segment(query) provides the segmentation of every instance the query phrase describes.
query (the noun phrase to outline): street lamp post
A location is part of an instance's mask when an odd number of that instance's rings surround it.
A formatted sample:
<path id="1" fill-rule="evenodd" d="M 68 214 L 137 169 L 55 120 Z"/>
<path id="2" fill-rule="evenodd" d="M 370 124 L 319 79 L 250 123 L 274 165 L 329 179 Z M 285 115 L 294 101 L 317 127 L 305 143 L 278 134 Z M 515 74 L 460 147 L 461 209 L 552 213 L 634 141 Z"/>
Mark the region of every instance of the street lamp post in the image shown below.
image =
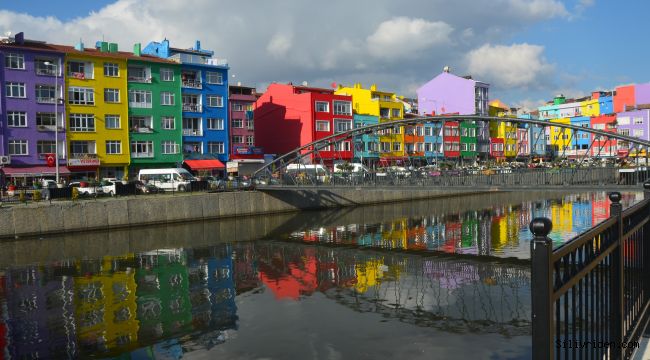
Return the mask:
<path id="1" fill-rule="evenodd" d="M 58 137 L 58 124 L 59 120 L 58 109 L 59 96 L 58 81 L 58 75 L 60 71 L 61 65 L 61 60 L 62 59 L 58 58 L 58 64 L 54 64 L 53 62 L 44 62 L 45 65 L 54 67 L 55 71 L 55 108 L 54 106 L 55 114 L 55 171 L 56 183 L 58 184 L 60 183 L 59 160 Z"/>

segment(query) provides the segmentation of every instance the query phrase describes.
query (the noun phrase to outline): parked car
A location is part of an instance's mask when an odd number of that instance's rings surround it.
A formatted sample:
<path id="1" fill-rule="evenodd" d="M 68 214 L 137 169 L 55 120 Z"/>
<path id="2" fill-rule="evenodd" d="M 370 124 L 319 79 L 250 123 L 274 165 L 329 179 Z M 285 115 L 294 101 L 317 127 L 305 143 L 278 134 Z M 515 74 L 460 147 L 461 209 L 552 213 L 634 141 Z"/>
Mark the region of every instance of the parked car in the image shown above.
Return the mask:
<path id="1" fill-rule="evenodd" d="M 201 178 L 206 181 L 207 181 L 211 190 L 221 190 L 225 189 L 226 185 L 226 183 L 224 180 L 214 176 L 209 176 Z"/>
<path id="2" fill-rule="evenodd" d="M 77 188 L 79 196 L 94 196 L 103 195 L 103 190 L 101 186 L 96 186 L 89 184 L 91 183 L 80 181 L 82 182 L 72 182 L 67 186 Z"/>
<path id="3" fill-rule="evenodd" d="M 114 178 L 107 178 L 109 179 L 104 179 L 100 182 L 100 186 L 104 194 L 106 194 L 110 196 L 115 196 L 117 192 L 115 183 L 121 183 L 121 180 L 118 180 Z"/>
<path id="4" fill-rule="evenodd" d="M 134 181 L 135 185 L 136 185 L 136 189 L 139 193 L 146 194 L 158 193 L 163 191 L 154 185 L 150 183 L 145 183 L 141 181 Z"/>

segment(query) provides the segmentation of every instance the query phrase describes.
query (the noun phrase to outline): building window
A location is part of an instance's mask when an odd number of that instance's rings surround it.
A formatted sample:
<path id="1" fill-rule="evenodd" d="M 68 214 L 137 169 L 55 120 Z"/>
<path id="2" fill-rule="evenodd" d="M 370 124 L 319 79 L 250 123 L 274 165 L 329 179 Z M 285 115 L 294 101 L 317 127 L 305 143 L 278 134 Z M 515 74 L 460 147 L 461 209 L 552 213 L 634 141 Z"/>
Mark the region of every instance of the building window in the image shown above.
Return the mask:
<path id="1" fill-rule="evenodd" d="M 476 151 L 476 144 L 474 143 L 470 143 L 469 146 L 469 151 Z"/>
<path id="2" fill-rule="evenodd" d="M 23 70 L 25 69 L 24 58 L 24 54 L 8 53 L 5 57 L 5 64 L 6 68 L 11 69 L 18 69 Z"/>
<path id="3" fill-rule="evenodd" d="M 36 125 L 39 126 L 55 126 L 56 122 L 56 117 L 55 113 L 51 113 L 37 112 L 36 115 Z"/>
<path id="4" fill-rule="evenodd" d="M 432 143 L 427 143 L 429 142 L 425 143 L 424 144 L 424 151 L 428 152 L 432 152 Z"/>
<path id="5" fill-rule="evenodd" d="M 224 119 L 220 118 L 208 118 L 207 121 L 208 129 L 213 130 L 224 130 L 224 123 L 225 123 Z"/>
<path id="6" fill-rule="evenodd" d="M 152 92 L 143 90 L 129 90 L 128 94 L 129 100 L 129 107 L 138 108 L 152 108 Z"/>
<path id="7" fill-rule="evenodd" d="M 466 143 L 461 143 L 461 151 L 467 151 L 468 149 L 468 144 Z"/>
<path id="8" fill-rule="evenodd" d="M 233 143 L 240 144 L 244 143 L 244 137 L 240 135 L 233 135 L 232 139 Z"/>
<path id="9" fill-rule="evenodd" d="M 93 114 L 69 114 L 70 127 L 69 127 L 70 131 L 81 132 L 88 132 L 95 131 L 95 120 Z"/>
<path id="10" fill-rule="evenodd" d="M 28 141 L 26 140 L 9 140 L 8 145 L 8 154 L 11 155 L 28 155 Z"/>
<path id="11" fill-rule="evenodd" d="M 325 112 L 329 113 L 329 102 L 323 102 L 317 101 L 315 104 L 316 108 L 316 112 Z"/>
<path id="12" fill-rule="evenodd" d="M 38 75 L 52 76 L 56 76 L 59 72 L 58 66 L 55 62 L 57 60 L 47 59 L 35 59 L 35 73 Z"/>
<path id="13" fill-rule="evenodd" d="M 68 64 L 68 75 L 70 78 L 81 79 L 93 79 L 92 73 L 93 69 L 92 63 L 86 63 L 82 62 L 70 61 Z"/>
<path id="14" fill-rule="evenodd" d="M 150 158 L 154 157 L 153 141 L 131 141 L 131 157 L 136 158 Z"/>
<path id="15" fill-rule="evenodd" d="M 394 142 L 393 145 L 393 151 L 401 151 L 401 143 L 399 142 Z"/>
<path id="16" fill-rule="evenodd" d="M 120 119 L 120 115 L 105 115 L 105 128 L 108 129 L 119 129 L 121 128 Z"/>
<path id="17" fill-rule="evenodd" d="M 351 151 L 351 145 L 349 141 L 340 141 L 334 143 L 334 151 Z"/>
<path id="18" fill-rule="evenodd" d="M 80 157 L 87 154 L 96 154 L 95 141 L 71 141 L 70 143 L 71 153 L 73 157 Z"/>
<path id="19" fill-rule="evenodd" d="M 161 128 L 165 130 L 174 130 L 175 128 L 175 119 L 174 117 L 164 116 L 161 119 Z"/>
<path id="20" fill-rule="evenodd" d="M 207 106 L 212 107 L 223 107 L 223 98 L 222 96 L 214 95 L 207 95 Z"/>
<path id="21" fill-rule="evenodd" d="M 162 144 L 162 154 L 178 154 L 179 152 L 179 144 L 175 142 L 171 141 L 163 141 Z"/>
<path id="22" fill-rule="evenodd" d="M 128 80 L 129 81 L 135 82 L 150 83 L 151 81 L 150 67 L 135 66 L 130 66 L 127 68 Z"/>
<path id="23" fill-rule="evenodd" d="M 243 119 L 232 119 L 232 127 L 235 128 L 243 128 Z"/>
<path id="24" fill-rule="evenodd" d="M 27 127 L 27 119 L 26 112 L 12 111 L 8 111 L 7 114 L 7 126 L 12 127 Z"/>
<path id="25" fill-rule="evenodd" d="M 401 113 L 400 109 L 392 109 L 392 117 L 394 118 L 398 118 L 400 117 L 400 113 Z"/>
<path id="26" fill-rule="evenodd" d="M 215 72 L 206 72 L 206 82 L 210 84 L 223 84 L 223 76 L 221 73 Z"/>
<path id="27" fill-rule="evenodd" d="M 352 123 L 350 120 L 334 119 L 334 121 L 335 133 L 339 133 L 348 131 L 352 129 Z"/>
<path id="28" fill-rule="evenodd" d="M 173 106 L 175 102 L 175 100 L 174 93 L 170 92 L 161 92 L 161 105 L 166 105 Z"/>
<path id="29" fill-rule="evenodd" d="M 330 125 L 329 121 L 316 120 L 316 131 L 325 131 L 329 132 L 330 130 Z"/>
<path id="30" fill-rule="evenodd" d="M 84 105 L 94 105 L 94 88 L 76 87 L 69 87 L 68 92 L 68 100 L 69 104 Z"/>
<path id="31" fill-rule="evenodd" d="M 24 83 L 11 82 L 7 82 L 6 85 L 6 95 L 7 97 L 18 98 L 26 98 L 25 85 Z"/>
<path id="32" fill-rule="evenodd" d="M 246 136 L 246 145 L 250 146 L 254 146 L 254 136 Z"/>
<path id="33" fill-rule="evenodd" d="M 41 155 L 44 154 L 55 154 L 56 152 L 56 143 L 55 141 L 47 140 L 41 140 L 37 141 L 37 154 Z"/>
<path id="34" fill-rule="evenodd" d="M 334 114 L 337 115 L 352 115 L 351 104 L 351 102 L 343 101 L 335 101 L 333 102 Z"/>
<path id="35" fill-rule="evenodd" d="M 427 126 L 425 127 L 424 128 L 424 135 L 427 136 L 432 136 L 432 128 Z"/>
<path id="36" fill-rule="evenodd" d="M 248 130 L 254 130 L 254 120 L 252 119 L 248 119 L 246 122 L 246 126 Z"/>
<path id="37" fill-rule="evenodd" d="M 130 127 L 130 131 L 132 132 L 147 133 L 151 133 L 153 130 L 153 122 L 151 116 L 129 116 Z"/>
<path id="38" fill-rule="evenodd" d="M 119 89 L 110 89 L 108 88 L 104 90 L 104 98 L 105 102 L 112 103 L 119 103 L 120 101 L 120 96 Z"/>
<path id="39" fill-rule="evenodd" d="M 643 129 L 634 129 L 633 132 L 633 136 L 636 137 L 641 137 L 645 134 L 644 133 Z"/>
<path id="40" fill-rule="evenodd" d="M 54 86 L 50 85 L 36 85 L 35 89 L 36 95 L 36 99 L 37 103 L 52 104 L 56 103 L 56 91 Z"/>
<path id="41" fill-rule="evenodd" d="M 160 75 L 161 81 L 174 81 L 174 73 L 173 69 L 165 68 L 161 68 L 160 71 Z"/>
<path id="42" fill-rule="evenodd" d="M 233 103 L 232 110 L 235 111 L 244 111 L 244 107 L 243 104 L 239 103 Z"/>
<path id="43" fill-rule="evenodd" d="M 121 141 L 117 140 L 107 140 L 106 143 L 106 154 L 121 154 Z"/>
<path id="44" fill-rule="evenodd" d="M 208 152 L 211 153 L 223 154 L 224 152 L 224 143 L 222 142 L 208 142 Z"/>
<path id="45" fill-rule="evenodd" d="M 636 125 L 640 125 L 644 124 L 644 118 L 642 117 L 634 117 L 633 119 L 633 123 Z"/>
<path id="46" fill-rule="evenodd" d="M 104 76 L 111 77 L 119 77 L 119 65 L 115 63 L 104 63 Z"/>
<path id="47" fill-rule="evenodd" d="M 384 152 L 390 152 L 391 150 L 391 146 L 390 142 L 381 142 L 381 151 Z"/>

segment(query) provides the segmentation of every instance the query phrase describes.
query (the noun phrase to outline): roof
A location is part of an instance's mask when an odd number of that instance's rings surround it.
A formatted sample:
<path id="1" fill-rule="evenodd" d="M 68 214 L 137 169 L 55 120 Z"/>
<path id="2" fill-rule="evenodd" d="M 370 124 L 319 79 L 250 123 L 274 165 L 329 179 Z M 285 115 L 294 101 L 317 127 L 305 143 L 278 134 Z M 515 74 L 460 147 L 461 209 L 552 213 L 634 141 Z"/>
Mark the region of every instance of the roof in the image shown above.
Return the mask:
<path id="1" fill-rule="evenodd" d="M 214 55 L 214 51 L 204 50 L 198 50 L 190 48 L 188 49 L 175 48 L 171 47 L 169 48 L 170 52 L 176 52 L 194 54 L 207 56 L 211 56 Z"/>
<path id="2" fill-rule="evenodd" d="M 33 166 L 31 167 L 6 167 L 2 168 L 3 174 L 15 177 L 26 176 L 30 177 L 45 176 L 51 176 L 55 175 L 56 169 L 55 167 L 43 166 Z M 59 166 L 59 175 L 69 175 L 70 173 L 69 169 L 65 166 Z"/>
<path id="3" fill-rule="evenodd" d="M 130 52 L 119 51 L 114 53 L 108 52 L 102 52 L 94 48 L 85 48 L 84 51 L 78 51 L 72 46 L 53 44 L 28 40 L 25 40 L 25 44 L 7 43 L 0 43 L 0 48 L 9 48 L 30 50 L 48 52 L 62 53 L 72 55 L 79 55 L 96 57 L 100 57 L 141 61 L 146 61 L 171 64 L 178 64 L 177 62 L 160 58 L 150 55 L 142 54 L 141 56 L 137 56 Z"/>

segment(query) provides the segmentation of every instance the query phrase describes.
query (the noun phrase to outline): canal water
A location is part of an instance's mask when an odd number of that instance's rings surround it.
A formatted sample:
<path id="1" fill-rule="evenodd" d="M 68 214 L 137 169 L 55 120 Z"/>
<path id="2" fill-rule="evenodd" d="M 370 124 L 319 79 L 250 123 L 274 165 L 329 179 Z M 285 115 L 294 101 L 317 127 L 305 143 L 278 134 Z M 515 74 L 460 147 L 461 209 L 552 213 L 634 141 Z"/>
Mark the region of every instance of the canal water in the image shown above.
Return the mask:
<path id="1" fill-rule="evenodd" d="M 193 223 L 2 242 L 0 250 L 0 359 L 39 358 L 204 359 L 348 359 L 418 358 L 427 359 L 525 359 L 531 357 L 530 316 L 529 222 L 536 216 L 548 216 L 554 223 L 552 235 L 556 246 L 609 217 L 609 205 L 605 192 L 579 193 L 515 192 L 509 193 L 240 219 Z M 642 199 L 642 193 L 624 193 L 625 207 Z"/>

